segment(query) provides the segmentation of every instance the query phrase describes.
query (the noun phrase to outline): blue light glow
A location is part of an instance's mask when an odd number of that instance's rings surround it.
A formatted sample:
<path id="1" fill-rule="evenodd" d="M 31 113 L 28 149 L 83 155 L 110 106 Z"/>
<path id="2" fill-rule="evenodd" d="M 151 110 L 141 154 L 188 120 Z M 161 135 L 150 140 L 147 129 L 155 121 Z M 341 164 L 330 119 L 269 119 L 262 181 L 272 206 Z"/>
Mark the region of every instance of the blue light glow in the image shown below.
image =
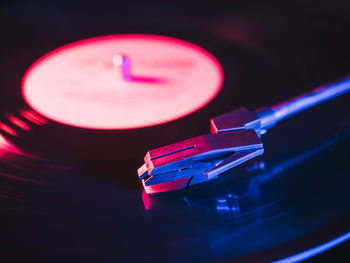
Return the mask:
<path id="1" fill-rule="evenodd" d="M 325 243 L 310 249 L 299 253 L 289 257 L 277 261 L 273 261 L 276 263 L 280 263 L 299 262 L 308 259 L 323 252 L 336 246 L 350 239 L 350 232 L 347 232 L 347 233 Z"/>

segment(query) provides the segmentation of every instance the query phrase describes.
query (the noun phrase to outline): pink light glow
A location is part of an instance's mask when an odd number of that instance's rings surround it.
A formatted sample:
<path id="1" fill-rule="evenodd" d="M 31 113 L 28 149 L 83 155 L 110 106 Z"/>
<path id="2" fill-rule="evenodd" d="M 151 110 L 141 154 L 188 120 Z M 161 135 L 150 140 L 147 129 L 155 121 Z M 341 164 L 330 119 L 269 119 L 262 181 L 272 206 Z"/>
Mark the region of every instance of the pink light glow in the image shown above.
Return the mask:
<path id="1" fill-rule="evenodd" d="M 16 176 L 12 174 L 8 173 L 0 172 L 0 177 L 4 177 L 15 180 L 20 181 L 28 182 L 31 183 L 40 184 L 41 182 L 39 181 L 26 178 L 18 176 Z"/>
<path id="2" fill-rule="evenodd" d="M 8 143 L 6 139 L 0 134 L 0 149 L 2 148 L 6 148 L 4 147 L 8 146 Z"/>
<path id="3" fill-rule="evenodd" d="M 16 132 L 11 128 L 5 124 L 4 123 L 0 123 L 0 130 L 2 130 L 8 134 L 13 135 L 11 136 L 16 136 Z"/>
<path id="4" fill-rule="evenodd" d="M 152 208 L 151 201 L 149 195 L 145 192 L 147 191 L 143 191 L 142 194 L 142 199 L 144 206 L 145 210 L 150 210 Z"/>
<path id="5" fill-rule="evenodd" d="M 220 90 L 223 80 L 223 71 L 218 61 L 207 51 L 191 43 L 174 38 L 152 35 L 132 34 L 98 37 L 75 42 L 57 49 L 47 54 L 34 63 L 25 74 L 22 84 L 22 93 L 25 100 L 31 107 L 44 116 L 55 121 L 72 126 L 95 129 L 126 129 L 146 127 L 171 121 L 193 113 L 207 104 L 215 97 Z M 121 54 L 125 55 L 130 61 L 130 80 L 122 79 L 117 58 Z"/>
<path id="6" fill-rule="evenodd" d="M 30 129 L 26 123 L 14 116 L 10 115 L 8 118 L 10 122 L 11 122 L 17 126 L 27 131 L 31 130 Z"/>
<path id="7" fill-rule="evenodd" d="M 25 110 L 21 112 L 21 115 L 28 120 L 38 125 L 46 124 L 47 122 L 46 120 L 41 117 L 37 114 L 32 111 L 29 110 Z"/>
<path id="8" fill-rule="evenodd" d="M 181 178 L 176 180 L 164 183 L 162 183 L 154 185 L 146 186 L 144 180 L 142 180 L 142 183 L 146 193 L 149 194 L 159 193 L 164 192 L 180 190 L 186 187 L 191 177 L 184 177 L 186 178 Z"/>
<path id="9" fill-rule="evenodd" d="M 3 155 L 10 152 L 16 154 L 24 155 L 24 153 L 22 152 L 5 138 L 4 136 L 0 134 L 0 157 L 1 157 L 5 156 Z"/>

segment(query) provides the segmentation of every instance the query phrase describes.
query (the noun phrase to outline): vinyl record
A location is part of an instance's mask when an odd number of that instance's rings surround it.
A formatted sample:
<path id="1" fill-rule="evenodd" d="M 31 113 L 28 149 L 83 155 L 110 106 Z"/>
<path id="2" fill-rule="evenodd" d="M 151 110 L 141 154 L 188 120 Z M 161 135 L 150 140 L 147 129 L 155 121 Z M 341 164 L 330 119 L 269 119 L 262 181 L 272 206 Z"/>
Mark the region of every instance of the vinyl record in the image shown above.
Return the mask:
<path id="1" fill-rule="evenodd" d="M 287 259 L 305 259 L 325 250 L 322 245 L 342 237 L 344 242 L 349 229 L 348 178 L 347 156 L 350 144 L 348 95 L 301 114 L 278 125 L 264 137 L 265 151 L 264 156 L 227 172 L 215 182 L 207 183 L 180 192 L 151 196 L 144 193 L 137 177 L 137 170 L 148 150 L 205 133 L 209 133 L 209 119 L 242 106 L 253 110 L 271 105 L 346 75 L 350 66 L 350 46 L 349 22 L 331 14 L 289 5 L 264 8 L 258 5 L 226 5 L 219 3 L 216 11 L 209 5 L 184 7 L 184 2 L 177 5 L 141 4 L 132 8 L 125 3 L 106 3 L 98 8 L 88 3 L 82 8 L 80 3 L 63 3 L 7 5 L 1 12 L 1 53 L 0 73 L 3 81 L 0 90 L 0 206 L 2 225 L 0 242 L 5 251 L 3 255 L 17 262 L 29 259 L 41 262 L 141 262 L 263 262 Z M 33 101 L 43 94 L 45 106 L 51 106 L 47 99 L 56 95 L 53 87 L 41 90 L 36 81 L 32 87 L 37 91 L 31 99 L 22 95 L 23 77 L 32 64 L 46 54 L 76 41 L 126 35 L 136 36 L 155 35 L 165 39 L 178 39 L 199 50 L 216 65 L 220 64 L 210 78 L 214 84 L 200 77 L 190 81 L 180 78 L 178 87 L 196 88 L 191 96 L 177 104 L 190 103 L 186 112 L 177 112 L 176 104 L 168 111 L 175 114 L 159 120 L 152 115 L 152 122 L 118 126 L 122 119 L 97 125 L 88 117 L 76 125 L 72 119 L 60 119 L 60 113 L 71 106 L 58 100 L 54 114 L 49 113 Z M 79 88 L 83 89 L 97 79 L 81 71 L 87 78 Z M 165 71 L 161 62 L 157 73 L 173 75 L 173 71 Z M 63 76 L 73 70 L 66 64 Z M 78 85 L 72 77 L 71 92 Z M 205 95 L 206 85 L 211 85 L 211 91 Z M 79 111 L 84 112 L 84 107 L 73 105 Z M 182 78 L 186 72 L 182 72 L 175 77 Z M 203 70 L 204 59 L 198 67 Z M 159 77 L 151 74 L 147 79 Z M 134 60 L 130 55 L 131 66 Z"/>

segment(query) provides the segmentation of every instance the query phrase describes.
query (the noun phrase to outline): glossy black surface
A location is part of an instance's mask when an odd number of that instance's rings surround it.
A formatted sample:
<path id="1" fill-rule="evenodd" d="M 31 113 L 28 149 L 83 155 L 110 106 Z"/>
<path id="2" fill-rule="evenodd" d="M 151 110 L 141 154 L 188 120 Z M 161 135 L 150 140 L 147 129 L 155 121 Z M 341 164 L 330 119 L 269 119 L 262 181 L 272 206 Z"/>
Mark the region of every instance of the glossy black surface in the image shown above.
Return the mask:
<path id="1" fill-rule="evenodd" d="M 210 118 L 242 106 L 253 109 L 271 105 L 348 74 L 350 66 L 350 26 L 347 19 L 316 7 L 293 4 L 270 4 L 266 7 L 258 3 L 224 5 L 220 1 L 214 11 L 210 3 L 138 3 L 132 6 L 125 3 L 109 2 L 94 3 L 49 1 L 28 3 L 22 2 L 3 4 L 1 14 L 0 72 L 2 81 L 0 89 L 1 121 L 6 122 L 7 114 L 17 115 L 26 106 L 20 96 L 20 81 L 27 67 L 36 59 L 54 48 L 73 41 L 98 35 L 124 33 L 149 33 L 169 35 L 187 40 L 206 48 L 222 63 L 225 75 L 224 86 L 219 95 L 208 105 L 194 114 L 173 122 L 153 127 L 126 131 L 98 131 L 78 129 L 54 123 L 39 127 L 7 139 L 28 154 L 19 154 L 10 149 L 0 150 L 0 241 L 3 257 L 14 261 L 65 262 L 156 262 L 221 261 L 264 262 L 282 258 L 349 231 L 349 176 L 348 161 L 350 141 L 349 95 L 325 104 L 279 124 L 263 137 L 265 148 L 265 157 L 226 173 L 220 180 L 193 188 L 185 192 L 149 197 L 144 195 L 137 179 L 136 171 L 145 152 L 150 149 L 208 132 Z M 338 251 L 324 257 L 336 259 L 345 253 Z"/>

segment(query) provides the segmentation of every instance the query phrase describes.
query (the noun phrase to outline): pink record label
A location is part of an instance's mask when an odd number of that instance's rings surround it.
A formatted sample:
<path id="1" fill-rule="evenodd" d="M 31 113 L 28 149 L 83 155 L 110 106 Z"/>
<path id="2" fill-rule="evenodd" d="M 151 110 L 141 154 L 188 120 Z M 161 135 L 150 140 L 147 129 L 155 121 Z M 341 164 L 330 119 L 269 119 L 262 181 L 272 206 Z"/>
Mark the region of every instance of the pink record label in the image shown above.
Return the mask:
<path id="1" fill-rule="evenodd" d="M 22 87 L 22 94 L 27 103 L 38 112 L 48 118 L 61 123 L 78 127 L 96 129 L 126 129 L 146 127 L 171 121 L 192 113 L 209 103 L 217 94 L 221 88 L 223 80 L 223 71 L 218 61 L 207 51 L 191 43 L 173 38 L 154 35 L 132 34 L 97 37 L 76 42 L 57 49 L 42 57 L 31 66 L 23 78 Z"/>

